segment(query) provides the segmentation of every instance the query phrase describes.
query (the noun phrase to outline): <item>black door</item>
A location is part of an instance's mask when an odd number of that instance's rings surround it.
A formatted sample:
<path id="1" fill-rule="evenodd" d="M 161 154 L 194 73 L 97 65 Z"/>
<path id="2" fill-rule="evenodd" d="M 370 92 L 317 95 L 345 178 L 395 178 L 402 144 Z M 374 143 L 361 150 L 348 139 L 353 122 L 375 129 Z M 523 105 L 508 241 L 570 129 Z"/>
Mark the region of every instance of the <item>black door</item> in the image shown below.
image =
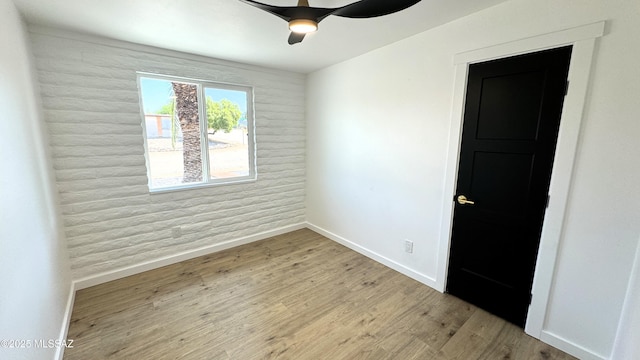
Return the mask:
<path id="1" fill-rule="evenodd" d="M 566 89 L 571 46 L 471 65 L 469 69 L 456 195 L 447 284 L 447 292 L 479 306 L 519 326 L 524 326 L 531 295 L 531 290 L 542 225 L 547 202 L 550 179 L 563 102 Z"/>

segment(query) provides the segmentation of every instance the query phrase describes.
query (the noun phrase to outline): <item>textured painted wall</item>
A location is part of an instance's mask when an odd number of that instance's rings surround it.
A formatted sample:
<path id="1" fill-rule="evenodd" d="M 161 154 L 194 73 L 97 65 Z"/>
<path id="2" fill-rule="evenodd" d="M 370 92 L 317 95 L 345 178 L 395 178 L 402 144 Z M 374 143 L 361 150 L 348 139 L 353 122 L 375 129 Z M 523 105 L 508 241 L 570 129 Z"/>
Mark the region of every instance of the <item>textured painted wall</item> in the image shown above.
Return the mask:
<path id="1" fill-rule="evenodd" d="M 31 36 L 43 101 L 44 116 L 48 126 L 73 278 L 79 279 L 190 250 L 299 223 L 305 220 L 304 198 L 305 194 L 305 75 L 277 71 L 108 40 L 32 27 Z M 143 140 L 143 132 L 135 71 L 141 71 L 252 86 L 254 90 L 258 181 L 247 183 L 152 194 L 148 192 Z M 173 238 L 172 227 L 182 227 L 182 236 Z"/>

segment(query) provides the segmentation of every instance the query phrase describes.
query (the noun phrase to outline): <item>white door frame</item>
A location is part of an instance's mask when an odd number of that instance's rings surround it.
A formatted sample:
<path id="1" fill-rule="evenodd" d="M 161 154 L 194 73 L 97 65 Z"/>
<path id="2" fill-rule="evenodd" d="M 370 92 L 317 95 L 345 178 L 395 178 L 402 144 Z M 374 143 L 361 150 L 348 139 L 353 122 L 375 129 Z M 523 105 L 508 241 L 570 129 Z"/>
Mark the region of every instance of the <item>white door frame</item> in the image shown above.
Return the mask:
<path id="1" fill-rule="evenodd" d="M 558 248 L 563 232 L 563 223 L 572 181 L 572 175 L 588 86 L 596 39 L 604 35 L 605 21 L 582 26 L 461 53 L 454 56 L 455 74 L 454 90 L 445 178 L 444 196 L 439 246 L 436 287 L 440 291 L 445 291 L 453 215 L 453 201 L 457 176 L 468 68 L 470 64 L 569 45 L 573 45 L 568 77 L 570 82 L 568 92 L 563 105 L 559 132 L 549 191 L 550 199 L 544 220 L 532 291 L 533 296 L 526 323 L 525 332 L 534 337 L 545 340 L 544 326 L 550 292 L 552 285 Z M 551 344 L 554 339 L 545 339 Z"/>

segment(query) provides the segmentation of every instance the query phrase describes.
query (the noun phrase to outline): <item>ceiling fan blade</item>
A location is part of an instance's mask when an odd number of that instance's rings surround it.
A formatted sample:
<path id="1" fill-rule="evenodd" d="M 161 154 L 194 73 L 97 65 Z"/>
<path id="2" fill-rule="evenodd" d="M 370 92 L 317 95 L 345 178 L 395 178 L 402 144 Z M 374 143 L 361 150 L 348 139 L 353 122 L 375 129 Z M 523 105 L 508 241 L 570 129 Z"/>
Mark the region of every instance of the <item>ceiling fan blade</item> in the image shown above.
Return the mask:
<path id="1" fill-rule="evenodd" d="M 306 34 L 302 33 L 299 33 L 291 32 L 289 37 L 288 39 L 288 43 L 291 45 L 302 42 Z"/>
<path id="2" fill-rule="evenodd" d="M 288 22 L 293 19 L 312 19 L 319 22 L 337 9 L 334 8 L 321 8 L 302 6 L 293 6 L 283 7 L 266 4 L 251 0 L 240 0 L 240 1 L 275 15 Z"/>
<path id="3" fill-rule="evenodd" d="M 417 3 L 422 0 L 361 0 L 344 6 L 339 8 L 318 8 L 308 6 L 308 0 L 298 0 L 298 6 L 276 6 L 262 3 L 252 0 L 240 0 L 240 1 L 277 16 L 288 22 L 290 27 L 294 26 L 292 20 L 310 20 L 316 24 L 315 29 L 317 29 L 317 24 L 329 15 L 333 15 L 350 18 L 367 18 L 381 16 L 389 14 L 403 10 Z M 302 42 L 305 36 L 305 33 L 297 33 L 291 32 L 287 42 L 291 45 Z"/>
<path id="4" fill-rule="evenodd" d="M 275 15 L 287 21 L 291 21 L 290 12 L 296 7 L 283 7 L 266 4 L 251 0 L 240 0 L 240 1 Z"/>
<path id="5" fill-rule="evenodd" d="M 350 18 L 368 18 L 386 15 L 403 10 L 419 2 L 420 0 L 362 0 L 354 3 L 349 4 L 337 9 L 330 14 L 332 15 Z"/>

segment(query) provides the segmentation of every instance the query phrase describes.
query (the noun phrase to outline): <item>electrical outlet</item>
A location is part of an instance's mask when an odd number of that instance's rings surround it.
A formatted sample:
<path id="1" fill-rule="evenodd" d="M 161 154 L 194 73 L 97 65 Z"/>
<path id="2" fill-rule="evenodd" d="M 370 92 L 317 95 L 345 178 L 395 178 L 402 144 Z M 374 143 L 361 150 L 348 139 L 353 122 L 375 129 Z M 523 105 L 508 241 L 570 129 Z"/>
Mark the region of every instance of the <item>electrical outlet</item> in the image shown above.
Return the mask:
<path id="1" fill-rule="evenodd" d="M 413 242 L 407 239 L 406 238 L 404 242 L 405 252 L 409 253 L 413 253 Z"/>

